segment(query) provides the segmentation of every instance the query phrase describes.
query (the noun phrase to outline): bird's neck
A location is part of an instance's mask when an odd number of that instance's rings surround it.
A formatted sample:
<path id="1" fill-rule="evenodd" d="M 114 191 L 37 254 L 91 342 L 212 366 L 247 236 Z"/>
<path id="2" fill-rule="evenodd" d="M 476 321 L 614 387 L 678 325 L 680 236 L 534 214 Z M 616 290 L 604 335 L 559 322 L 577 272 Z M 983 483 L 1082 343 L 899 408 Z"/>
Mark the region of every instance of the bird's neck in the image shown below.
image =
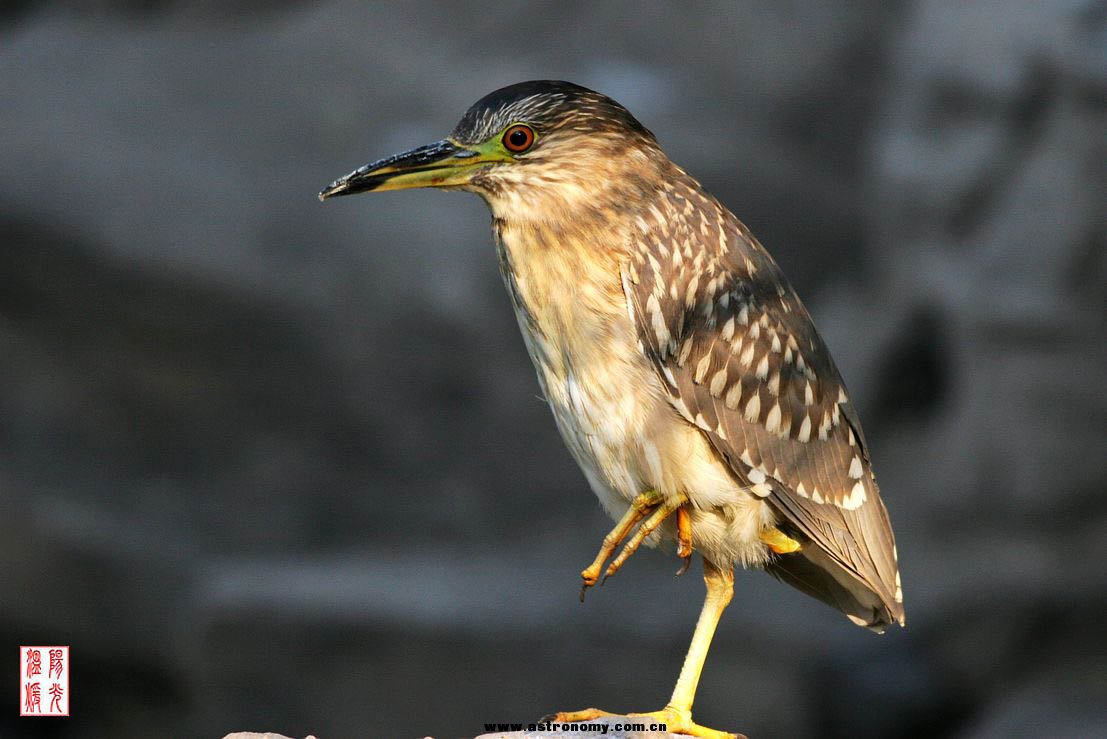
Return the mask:
<path id="1" fill-rule="evenodd" d="M 622 267 L 629 258 L 633 239 L 639 235 L 643 217 L 666 207 L 664 193 L 655 185 L 670 178 L 655 171 L 657 163 L 622 160 L 625 169 L 587 180 L 569 165 L 543 177 L 513 182 L 502 180 L 500 186 L 479 191 L 492 212 L 505 279 L 517 282 L 516 291 L 528 310 L 538 316 L 548 309 L 556 313 L 581 310 L 590 313 L 626 312 L 621 279 Z M 682 175 L 667 159 L 662 163 Z"/>
<path id="2" fill-rule="evenodd" d="M 540 323 L 551 321 L 573 322 L 577 313 L 597 315 L 618 311 L 622 294 L 620 270 L 626 254 L 627 234 L 620 224 L 594 217 L 555 224 L 543 219 L 506 218 L 494 216 L 493 223 L 504 278 L 518 305 Z"/>
<path id="3" fill-rule="evenodd" d="M 655 147 L 619 147 L 613 142 L 610 148 L 577 147 L 571 152 L 554 152 L 548 161 L 526 167 L 498 169 L 486 178 L 475 178 L 474 189 L 486 201 L 495 219 L 518 227 L 571 236 L 577 235 L 593 240 L 599 231 L 601 245 L 611 246 L 611 233 L 623 227 L 646 202 L 658 196 L 657 183 L 664 183 L 677 168 Z"/>
<path id="4" fill-rule="evenodd" d="M 509 172 L 496 185 L 480 192 L 492 212 L 504 277 L 522 319 L 531 323 L 531 328 L 556 343 L 568 346 L 589 335 L 610 332 L 613 321 L 629 320 L 622 280 L 623 267 L 631 257 L 632 244 L 641 236 L 642 223 L 653 220 L 654 214 L 668 209 L 664 189 L 673 177 L 686 176 L 666 159 L 624 156 L 608 160 L 603 164 L 579 160 L 537 176 L 511 181 Z"/>

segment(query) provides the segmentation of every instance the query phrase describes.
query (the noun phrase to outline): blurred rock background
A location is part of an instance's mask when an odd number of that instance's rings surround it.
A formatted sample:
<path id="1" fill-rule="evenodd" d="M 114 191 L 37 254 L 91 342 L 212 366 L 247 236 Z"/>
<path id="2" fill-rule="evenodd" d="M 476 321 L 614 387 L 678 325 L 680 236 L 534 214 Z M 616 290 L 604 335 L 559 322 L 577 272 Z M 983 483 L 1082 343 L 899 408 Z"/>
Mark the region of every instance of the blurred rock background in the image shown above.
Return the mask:
<path id="1" fill-rule="evenodd" d="M 566 78 L 613 95 L 654 131 L 667 151 L 741 216 L 775 255 L 807 301 L 859 404 L 899 540 L 909 627 L 878 638 L 758 572 L 741 575 L 705 672 L 696 718 L 761 737 L 1107 736 L 1107 497 L 1105 168 L 1107 16 L 1101 3 L 1078 1 L 675 4 L 254 2 L 104 0 L 84 3 L 7 1 L 0 13 L 0 638 L 10 651 L 0 736 L 218 736 L 241 728 L 334 737 L 474 736 L 486 722 L 527 721 L 559 708 L 652 709 L 667 699 L 703 597 L 698 576 L 674 579 L 672 555 L 646 551 L 580 607 L 578 574 L 610 526 L 563 447 L 542 402 L 497 273 L 484 205 L 473 195 L 411 192 L 318 204 L 317 189 L 364 162 L 444 136 L 472 101 L 500 86 L 528 78 Z M 73 717 L 62 722 L 18 719 L 15 654 L 18 644 L 71 644 Z"/>

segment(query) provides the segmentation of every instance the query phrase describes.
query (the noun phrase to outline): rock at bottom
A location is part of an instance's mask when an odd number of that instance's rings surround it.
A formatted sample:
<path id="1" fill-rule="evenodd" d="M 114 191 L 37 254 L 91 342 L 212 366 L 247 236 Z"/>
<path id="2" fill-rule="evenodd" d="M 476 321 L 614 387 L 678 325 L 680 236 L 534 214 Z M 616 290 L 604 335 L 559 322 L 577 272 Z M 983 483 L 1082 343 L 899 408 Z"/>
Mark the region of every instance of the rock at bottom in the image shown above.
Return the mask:
<path id="1" fill-rule="evenodd" d="M 292 739 L 281 734 L 270 732 L 233 732 L 226 735 L 223 739 Z M 318 739 L 311 734 L 304 738 L 307 739 Z"/>
<path id="2" fill-rule="evenodd" d="M 480 735 L 474 739 L 597 739 L 601 737 L 608 739 L 688 739 L 688 737 L 678 735 L 665 731 L 652 731 L 648 729 L 653 719 L 640 717 L 607 716 L 596 719 L 568 724 L 543 724 L 539 722 L 532 724 L 524 724 L 524 730 L 508 731 L 497 731 Z M 629 725 L 633 727 L 645 726 L 645 729 L 633 728 L 625 728 Z M 536 730 L 528 729 L 533 724 Z"/>

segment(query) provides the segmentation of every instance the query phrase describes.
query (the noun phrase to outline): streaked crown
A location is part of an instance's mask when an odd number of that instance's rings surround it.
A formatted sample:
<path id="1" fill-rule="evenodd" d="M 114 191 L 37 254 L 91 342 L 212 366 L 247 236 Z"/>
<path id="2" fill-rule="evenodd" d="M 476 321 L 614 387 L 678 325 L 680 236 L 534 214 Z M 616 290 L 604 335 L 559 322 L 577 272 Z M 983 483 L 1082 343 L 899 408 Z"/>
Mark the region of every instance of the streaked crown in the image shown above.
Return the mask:
<path id="1" fill-rule="evenodd" d="M 537 80 L 519 83 L 494 91 L 477 101 L 465 114 L 452 133 L 451 138 L 463 144 L 473 144 L 486 140 L 512 123 L 524 122 L 536 129 L 540 135 L 568 127 L 578 133 L 623 131 L 652 139 L 653 135 L 624 107 L 609 97 L 583 87 L 564 81 Z"/>

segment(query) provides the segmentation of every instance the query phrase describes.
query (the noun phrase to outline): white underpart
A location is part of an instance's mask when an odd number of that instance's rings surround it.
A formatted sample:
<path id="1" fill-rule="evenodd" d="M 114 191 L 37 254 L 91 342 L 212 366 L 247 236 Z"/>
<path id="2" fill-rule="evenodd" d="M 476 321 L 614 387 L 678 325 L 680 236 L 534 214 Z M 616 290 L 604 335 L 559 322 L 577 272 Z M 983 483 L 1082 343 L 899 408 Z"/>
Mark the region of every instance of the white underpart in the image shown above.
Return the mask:
<path id="1" fill-rule="evenodd" d="M 693 547 L 715 563 L 763 564 L 769 553 L 758 537 L 761 529 L 775 522 L 773 511 L 755 494 L 769 491 L 743 489 L 713 450 L 705 434 L 675 411 L 660 378 L 638 346 L 637 332 L 620 278 L 620 265 L 579 257 L 579 250 L 591 245 L 560 243 L 557 248 L 530 248 L 531 239 L 519 237 L 520 229 L 541 228 L 536 223 L 520 223 L 513 208 L 517 195 L 506 202 L 488 201 L 495 216 L 506 219 L 498 243 L 514 274 L 504 276 L 517 304 L 516 315 L 543 389 L 563 438 L 604 507 L 614 519 L 624 516 L 630 502 L 644 491 L 657 491 L 673 500 L 683 492 L 692 504 Z M 673 521 L 668 521 L 647 543 L 674 538 Z M 651 319 L 651 328 L 659 334 L 666 333 Z M 652 319 L 652 306 L 644 306 L 646 318 Z"/>

